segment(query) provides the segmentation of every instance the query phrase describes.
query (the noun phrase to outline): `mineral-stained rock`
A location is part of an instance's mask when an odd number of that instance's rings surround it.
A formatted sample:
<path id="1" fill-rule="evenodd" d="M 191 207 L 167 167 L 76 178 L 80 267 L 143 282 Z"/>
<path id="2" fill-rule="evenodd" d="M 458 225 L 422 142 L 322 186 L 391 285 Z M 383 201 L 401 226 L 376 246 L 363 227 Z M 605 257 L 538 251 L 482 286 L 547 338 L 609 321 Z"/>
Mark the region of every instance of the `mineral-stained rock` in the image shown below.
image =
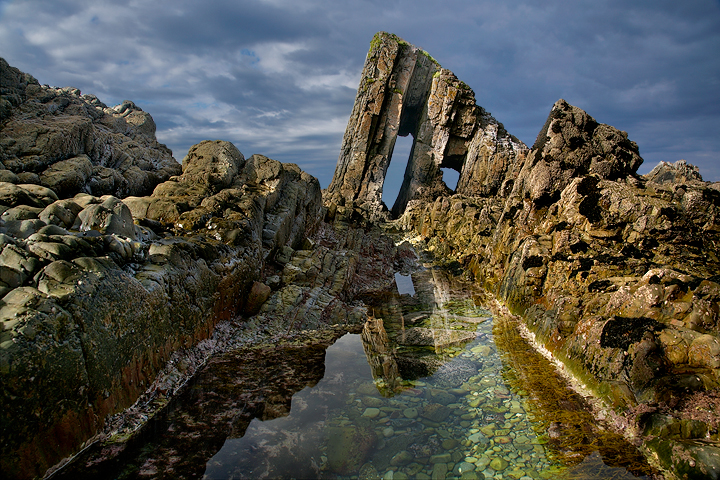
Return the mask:
<path id="1" fill-rule="evenodd" d="M 522 142 L 507 133 L 502 125 L 475 103 L 473 91 L 426 53 L 391 34 L 381 32 L 374 37 L 366 60 L 352 114 L 346 130 L 336 171 L 326 194 L 326 202 L 350 207 L 357 206 L 371 219 L 390 218 L 382 201 L 383 185 L 397 136 L 413 135 L 414 143 L 398 199 L 392 209 L 393 216 L 401 216 L 410 200 L 427 200 L 452 193 L 442 180 L 442 168 L 450 168 L 460 172 L 457 193 L 482 191 L 486 195 L 495 195 L 507 179 L 513 179 L 528 149 Z"/>

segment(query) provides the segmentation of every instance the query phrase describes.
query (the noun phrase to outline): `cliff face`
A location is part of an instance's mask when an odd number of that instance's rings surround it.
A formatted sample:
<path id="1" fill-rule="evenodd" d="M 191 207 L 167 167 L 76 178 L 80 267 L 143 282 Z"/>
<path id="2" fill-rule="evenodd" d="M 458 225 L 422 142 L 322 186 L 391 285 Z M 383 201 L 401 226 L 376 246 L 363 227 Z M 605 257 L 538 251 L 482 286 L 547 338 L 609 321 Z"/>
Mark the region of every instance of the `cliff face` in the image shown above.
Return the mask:
<path id="1" fill-rule="evenodd" d="M 392 208 L 399 227 L 420 235 L 440 258 L 459 262 L 512 313 L 521 317 L 536 339 L 618 413 L 624 414 L 654 461 L 678 475 L 716 476 L 720 466 L 711 460 L 720 449 L 701 442 L 704 438 L 718 439 L 718 419 L 712 408 L 699 412 L 697 404 L 715 405 L 720 382 L 720 185 L 703 182 L 696 168 L 681 161 L 674 165 L 661 164 L 644 178 L 636 173 L 642 161 L 636 144 L 624 132 L 598 122 L 585 112 L 561 99 L 554 105 L 531 150 L 514 139 L 480 107 L 475 106 L 472 93 L 449 72 L 426 60 L 422 52 L 389 34 L 378 34 L 372 43 L 332 185 L 324 195 L 330 209 L 346 214 L 349 208 L 372 219 L 385 218 L 379 194 L 396 134 L 413 133 L 415 142 L 398 203 Z M 455 195 L 442 185 L 440 167 L 456 168 L 461 174 Z M 420 92 L 421 102 L 410 102 L 408 91 Z"/>
<path id="2" fill-rule="evenodd" d="M 371 220 L 389 219 L 388 208 L 382 201 L 383 185 L 397 137 L 412 135 L 414 142 L 398 198 L 392 208 L 392 217 L 401 216 L 410 200 L 428 201 L 453 192 L 443 182 L 442 168 L 450 168 L 460 173 L 457 193 L 484 191 L 488 196 L 497 193 L 507 178 L 513 178 L 528 149 L 524 144 L 507 133 L 491 115 L 476 105 L 473 91 L 426 53 L 393 35 L 382 32 L 374 37 L 366 60 L 353 110 L 347 127 L 334 177 L 326 193 L 327 201 L 349 208 L 359 208 Z"/>
<path id="3" fill-rule="evenodd" d="M 152 117 L 128 102 L 111 109 L 72 88 L 58 89 L 38 85 L 36 80 L 1 61 L 0 176 L 0 399 L 1 471 L 10 478 L 35 477 L 72 452 L 103 427 L 106 417 L 131 405 L 151 384 L 172 353 L 209 337 L 218 321 L 240 317 L 251 296 L 258 307 L 262 305 L 252 287 L 278 252 L 301 248 L 322 219 L 321 191 L 317 180 L 291 164 L 283 164 L 258 154 L 246 159 L 230 142 L 209 141 L 193 146 L 181 167 L 155 138 Z M 314 326 L 339 319 L 326 314 Z"/>

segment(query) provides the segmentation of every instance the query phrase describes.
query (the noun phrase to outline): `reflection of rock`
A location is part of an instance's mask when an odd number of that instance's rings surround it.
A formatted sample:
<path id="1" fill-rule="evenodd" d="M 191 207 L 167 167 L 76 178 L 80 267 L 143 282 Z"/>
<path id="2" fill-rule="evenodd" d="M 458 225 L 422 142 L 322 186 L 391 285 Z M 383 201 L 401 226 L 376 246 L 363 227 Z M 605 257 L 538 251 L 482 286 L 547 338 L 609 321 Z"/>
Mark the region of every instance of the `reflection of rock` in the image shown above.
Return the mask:
<path id="1" fill-rule="evenodd" d="M 335 338 L 329 337 L 309 346 L 297 347 L 281 343 L 237 350 L 211 359 L 206 367 L 193 379 L 191 388 L 185 389 L 172 401 L 183 407 L 176 410 L 170 409 L 163 415 L 158 415 L 144 425 L 136 437 L 142 439 L 144 435 L 157 435 L 153 451 L 144 450 L 142 442 L 112 443 L 112 448 L 91 450 L 87 452 L 88 458 L 81 457 L 68 468 L 62 470 L 53 478 L 70 479 L 110 478 L 119 454 L 127 463 L 139 465 L 149 462 L 160 472 L 182 472 L 185 477 L 202 477 L 207 461 L 220 450 L 226 440 L 243 437 L 252 419 L 269 420 L 287 415 L 290 410 L 293 395 L 304 388 L 314 386 L 324 377 L 326 348 Z M 265 455 L 283 454 L 287 463 L 293 461 L 293 450 L 259 445 Z M 350 452 L 356 451 L 363 452 L 361 443 L 363 439 L 370 441 L 365 448 L 372 447 L 375 437 L 371 429 L 372 439 L 360 432 L 354 439 L 360 446 L 345 444 Z M 177 451 L 184 452 L 182 458 L 178 458 Z M 294 472 L 286 472 L 285 476 L 289 476 Z"/>
<path id="2" fill-rule="evenodd" d="M 413 346 L 432 346 L 438 349 L 453 345 L 464 344 L 475 339 L 476 333 L 460 330 L 455 330 L 435 328 L 411 327 L 400 333 L 397 337 L 397 342 L 402 345 Z"/>
<path id="3" fill-rule="evenodd" d="M 366 356 L 371 369 L 372 375 L 384 395 L 391 395 L 402 389 L 400 374 L 395 356 L 395 352 L 392 346 L 385 330 L 382 318 L 369 318 L 365 324 L 361 335 Z M 382 382 L 377 382 L 377 380 L 382 380 Z"/>

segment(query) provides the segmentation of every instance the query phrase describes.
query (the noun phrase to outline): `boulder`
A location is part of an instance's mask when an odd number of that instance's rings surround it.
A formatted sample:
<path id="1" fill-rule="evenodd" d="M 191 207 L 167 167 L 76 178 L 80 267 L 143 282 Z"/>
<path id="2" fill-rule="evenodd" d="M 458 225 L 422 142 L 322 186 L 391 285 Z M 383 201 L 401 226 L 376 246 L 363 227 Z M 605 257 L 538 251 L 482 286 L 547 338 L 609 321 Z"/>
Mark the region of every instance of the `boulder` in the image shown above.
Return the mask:
<path id="1" fill-rule="evenodd" d="M 649 181 L 664 184 L 679 184 L 691 182 L 704 182 L 697 167 L 689 164 L 684 160 L 679 160 L 675 163 L 661 162 L 657 164 L 649 173 L 643 176 Z"/>

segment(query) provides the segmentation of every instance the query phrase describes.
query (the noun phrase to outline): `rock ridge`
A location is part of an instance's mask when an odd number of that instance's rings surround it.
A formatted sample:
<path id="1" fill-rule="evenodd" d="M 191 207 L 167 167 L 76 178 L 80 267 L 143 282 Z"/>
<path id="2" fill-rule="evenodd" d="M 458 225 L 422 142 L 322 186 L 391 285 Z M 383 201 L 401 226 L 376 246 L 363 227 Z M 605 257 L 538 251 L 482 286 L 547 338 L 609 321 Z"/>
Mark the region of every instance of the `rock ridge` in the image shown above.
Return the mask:
<path id="1" fill-rule="evenodd" d="M 421 238 L 438 259 L 461 266 L 526 325 L 542 346 L 546 348 L 613 410 L 623 416 L 649 458 L 672 476 L 692 478 L 715 478 L 720 471 L 718 442 L 717 393 L 720 388 L 720 201 L 717 184 L 704 183 L 696 167 L 683 162 L 660 164 L 646 176 L 636 174 L 643 158 L 627 133 L 597 121 L 581 109 L 561 99 L 555 103 L 531 150 L 527 148 L 475 103 L 473 93 L 440 65 L 423 60 L 421 51 L 394 36 L 380 32 L 372 42 L 332 183 L 323 196 L 329 210 L 367 222 L 389 219 L 379 196 L 395 137 L 418 127 L 399 202 L 393 207 L 394 227 Z M 425 94 L 420 113 L 409 108 L 403 97 L 404 85 L 414 85 Z M 454 167 L 461 172 L 456 193 L 443 186 L 440 167 Z M 428 69 L 416 81 L 413 66 Z"/>
<path id="2" fill-rule="evenodd" d="M 110 108 L 93 95 L 84 95 L 74 87 L 56 88 L 41 84 L 33 77 L 20 71 L 0 57 L 0 180 L 12 183 L 38 184 L 52 189 L 61 198 L 67 198 L 81 192 L 99 196 L 109 194 L 120 198 L 130 195 L 149 195 L 157 184 L 180 172 L 180 165 L 172 156 L 172 152 L 155 138 L 156 126 L 151 116 L 129 100 Z"/>

